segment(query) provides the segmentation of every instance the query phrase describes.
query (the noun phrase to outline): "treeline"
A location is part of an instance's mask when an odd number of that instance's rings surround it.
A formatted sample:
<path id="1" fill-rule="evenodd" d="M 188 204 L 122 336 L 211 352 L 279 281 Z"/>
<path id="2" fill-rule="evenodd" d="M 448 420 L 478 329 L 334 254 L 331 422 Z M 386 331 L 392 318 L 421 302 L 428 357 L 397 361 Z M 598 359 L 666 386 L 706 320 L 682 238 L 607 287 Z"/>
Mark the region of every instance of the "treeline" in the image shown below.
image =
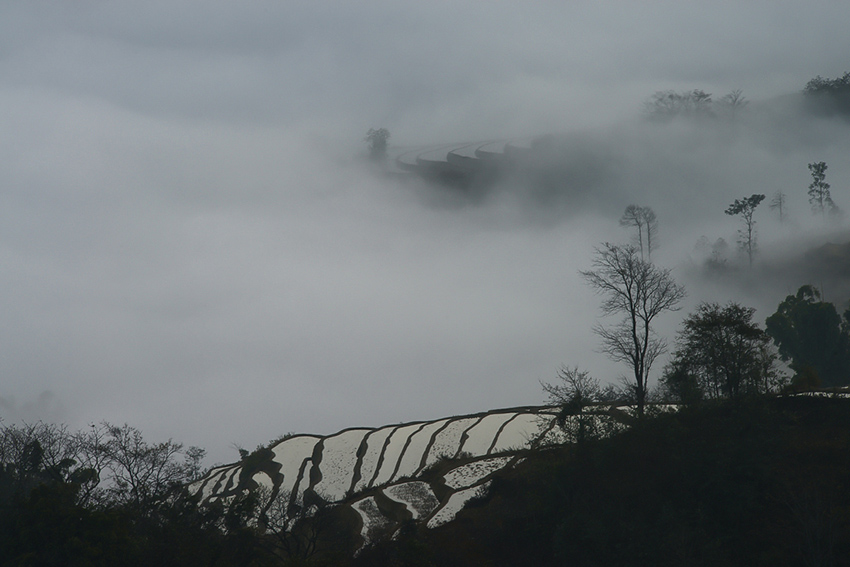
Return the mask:
<path id="1" fill-rule="evenodd" d="M 562 366 L 554 383 L 541 383 L 551 403 L 560 406 L 559 423 L 568 441 L 579 443 L 592 439 L 604 438 L 622 430 L 622 416 L 612 415 L 606 408 L 612 404 L 630 404 L 638 408 L 637 415 L 654 414 L 657 407 L 672 403 L 685 408 L 719 400 L 738 400 L 770 395 L 810 392 L 835 393 L 850 385 L 850 308 L 841 317 L 833 303 L 823 301 L 815 286 L 805 285 L 780 303 L 776 312 L 767 318 L 764 330 L 754 319 L 755 309 L 731 301 L 724 305 L 705 301 L 683 320 L 670 358 L 656 387 L 651 389 L 629 377 L 619 385 L 609 384 L 605 387 L 588 372 L 575 367 Z M 626 328 L 624 333 L 614 335 L 626 355 L 615 359 L 628 362 L 638 359 L 640 354 L 627 339 L 632 329 Z M 640 341 L 652 340 L 648 332 Z M 788 375 L 785 366 L 793 372 Z"/>
<path id="2" fill-rule="evenodd" d="M 701 119 L 722 117 L 732 119 L 749 104 L 741 89 L 736 89 L 717 99 L 713 99 L 712 94 L 700 89 L 685 91 L 677 91 L 669 90 L 656 92 L 644 104 L 644 115 L 651 120 L 660 121 L 668 121 L 678 117 Z"/>
<path id="3" fill-rule="evenodd" d="M 636 229 L 635 245 L 605 243 L 595 248 L 590 269 L 578 272 L 600 298 L 601 321 L 591 328 L 600 339 L 599 352 L 629 368 L 615 394 L 622 402 L 634 405 L 636 417 L 642 417 L 649 402 L 693 403 L 705 399 L 774 393 L 790 389 L 808 389 L 850 385 L 850 308 L 841 317 L 833 304 L 823 301 L 817 288 L 807 284 L 780 303 L 776 312 L 767 319 L 764 331 L 754 319 L 755 309 L 732 301 L 726 304 L 703 302 L 682 322 L 672 357 L 664 370 L 660 390 L 651 391 L 649 377 L 655 363 L 668 349 L 667 341 L 656 333 L 654 325 L 661 314 L 678 310 L 687 293 L 684 287 L 676 282 L 670 269 L 655 265 L 651 259 L 653 243 L 657 243 L 657 219 L 650 208 L 630 204 L 619 223 Z M 582 411 L 582 405 L 604 401 L 599 383 L 580 370 L 565 367 L 559 375 L 560 384 L 543 386 L 553 404 Z M 779 364 L 780 360 L 788 363 L 795 375 L 789 378 Z M 754 195 L 755 200 L 747 206 L 750 215 L 764 195 Z M 605 399 L 612 397 L 606 390 Z"/>
<path id="4" fill-rule="evenodd" d="M 850 385 L 850 308 L 840 317 L 833 303 L 822 301 L 819 291 L 813 285 L 805 285 L 780 303 L 776 312 L 766 319 L 764 331 L 753 319 L 754 309 L 732 302 L 724 306 L 714 303 L 704 303 L 683 321 L 672 359 L 665 369 L 661 395 L 669 399 L 685 403 L 712 398 L 733 398 L 748 394 L 785 393 L 846 386 Z M 786 361 L 794 374 L 789 377 L 778 367 L 778 360 Z"/>
<path id="5" fill-rule="evenodd" d="M 203 450 L 173 442 L 149 443 L 136 428 L 105 423 L 77 432 L 52 424 L 39 423 L 28 425 L 6 425 L 0 428 L 0 567 L 47 566 L 65 567 L 82 566 L 203 566 L 210 567 L 286 565 L 315 553 L 315 549 L 301 549 L 303 527 L 293 535 L 280 535 L 257 525 L 258 502 L 256 495 L 246 494 L 229 502 L 200 506 L 197 498 L 187 491 L 187 484 L 200 477 Z"/>
<path id="6" fill-rule="evenodd" d="M 726 118 L 733 119 L 748 106 L 749 102 L 743 95 L 742 89 L 736 89 L 717 98 L 702 89 L 694 89 L 685 91 L 665 90 L 656 92 L 644 102 L 644 116 L 653 121 L 668 121 L 675 118 L 706 119 Z M 819 75 L 807 82 L 802 91 L 807 108 L 817 114 L 845 114 L 850 112 L 850 72 L 846 72 L 841 76 L 834 78 L 825 78 Z"/>
<path id="7" fill-rule="evenodd" d="M 682 321 L 671 358 L 665 367 L 658 388 L 646 394 L 649 401 L 660 403 L 693 403 L 705 400 L 767 394 L 792 393 L 850 386 L 850 307 L 841 316 L 834 304 L 823 300 L 818 288 L 805 284 L 794 294 L 786 297 L 766 320 L 764 330 L 754 319 L 755 309 L 732 301 L 724 305 L 705 301 Z M 634 403 L 629 381 L 622 387 L 603 387 L 586 372 L 565 367 L 559 372 L 556 384 L 542 384 L 551 402 L 558 405 L 574 407 L 619 400 Z M 786 363 L 793 374 L 787 375 L 779 361 Z"/>
<path id="8" fill-rule="evenodd" d="M 803 91 L 811 108 L 817 112 L 827 114 L 850 113 L 850 72 L 846 72 L 842 76 L 832 79 L 824 78 L 819 75 L 808 82 Z"/>

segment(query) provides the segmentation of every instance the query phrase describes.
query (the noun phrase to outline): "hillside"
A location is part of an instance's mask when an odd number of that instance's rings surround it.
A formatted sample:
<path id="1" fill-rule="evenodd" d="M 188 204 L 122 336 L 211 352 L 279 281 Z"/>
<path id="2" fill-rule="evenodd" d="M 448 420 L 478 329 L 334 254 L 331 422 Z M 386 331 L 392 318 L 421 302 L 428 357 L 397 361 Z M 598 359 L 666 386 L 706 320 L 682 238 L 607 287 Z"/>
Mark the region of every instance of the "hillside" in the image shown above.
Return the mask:
<path id="1" fill-rule="evenodd" d="M 467 501 L 483 490 L 498 471 L 515 466 L 536 449 L 560 444 L 563 440 L 555 423 L 556 407 L 531 407 L 498 410 L 477 414 L 374 428 L 351 428 L 329 436 L 292 435 L 246 456 L 238 463 L 215 468 L 189 488 L 198 496 L 202 505 L 227 504 L 247 493 L 259 494 L 261 514 L 276 516 L 272 521 L 289 529 L 300 520 L 314 516 L 319 510 L 336 507 L 335 513 L 349 516 L 361 546 L 396 534 L 403 523 L 412 520 L 431 528 L 450 522 Z"/>
<path id="2" fill-rule="evenodd" d="M 239 493 L 259 493 L 266 536 L 283 563 L 307 560 L 310 565 L 582 565 L 593 566 L 616 565 L 841 565 L 850 550 L 850 490 L 845 483 L 850 467 L 850 399 L 833 395 L 760 398 L 710 402 L 645 419 L 605 439 L 563 444 L 551 408 L 524 408 L 373 429 L 351 429 L 329 437 L 292 436 L 244 458 L 241 463 L 214 470 L 194 487 L 207 503 L 238 502 Z M 613 406 L 594 410 L 621 416 Z M 295 480 L 287 480 L 288 471 L 299 471 Z"/>
<path id="3" fill-rule="evenodd" d="M 494 478 L 487 495 L 469 504 L 453 522 L 434 530 L 411 529 L 403 538 L 367 549 L 353 564 L 360 565 L 575 565 L 579 566 L 630 565 L 845 565 L 850 551 L 850 493 L 846 481 L 850 466 L 850 405 L 843 399 L 796 397 L 718 403 L 653 418 L 609 439 L 538 453 Z"/>

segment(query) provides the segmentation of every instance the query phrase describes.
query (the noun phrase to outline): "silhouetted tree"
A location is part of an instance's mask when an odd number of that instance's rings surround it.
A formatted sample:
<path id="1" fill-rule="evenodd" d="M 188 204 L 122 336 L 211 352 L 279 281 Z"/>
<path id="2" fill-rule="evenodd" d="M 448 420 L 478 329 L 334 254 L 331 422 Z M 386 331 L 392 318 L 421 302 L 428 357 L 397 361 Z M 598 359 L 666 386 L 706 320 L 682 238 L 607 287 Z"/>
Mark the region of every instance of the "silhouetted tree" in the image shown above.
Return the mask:
<path id="1" fill-rule="evenodd" d="M 753 320 L 755 309 L 732 302 L 722 307 L 716 303 L 703 303 L 684 320 L 677 337 L 677 346 L 672 359 L 665 370 L 664 382 L 667 389 L 682 401 L 706 396 L 713 398 L 726 397 L 733 398 L 746 393 L 763 393 L 774 390 L 780 385 L 780 376 L 775 367 L 778 356 L 770 349 L 770 338 Z"/>
<path id="2" fill-rule="evenodd" d="M 576 367 L 563 367 L 558 371 L 556 383 L 540 383 L 548 396 L 549 402 L 562 408 L 556 418 L 559 425 L 566 435 L 567 441 L 580 443 L 587 440 L 605 436 L 613 431 L 614 425 L 610 415 L 598 406 L 605 402 L 611 403 L 617 400 L 618 394 L 612 386 L 602 388 L 597 379 L 593 378 L 587 371 L 583 371 Z"/>
<path id="3" fill-rule="evenodd" d="M 833 79 L 824 78 L 819 75 L 809 81 L 804 88 L 804 93 L 809 94 L 814 94 L 832 92 L 850 92 L 850 72 L 846 72 L 840 77 Z"/>
<path id="4" fill-rule="evenodd" d="M 721 113 L 733 119 L 734 119 L 738 112 L 744 109 L 750 103 L 742 94 L 742 89 L 736 89 L 721 97 L 717 102 L 717 106 Z"/>
<path id="5" fill-rule="evenodd" d="M 116 564 L 129 549 L 129 542 L 125 535 L 113 529 L 113 522 L 104 523 L 109 513 L 86 508 L 80 495 L 84 488 L 97 484 L 99 479 L 95 471 L 80 465 L 80 447 L 74 434 L 69 433 L 65 426 L 39 422 L 35 424 L 11 425 L 0 428 L 0 558 L 3 565 L 97 565 Z"/>
<path id="6" fill-rule="evenodd" d="M 781 191 L 777 191 L 774 195 L 769 206 L 771 210 L 775 210 L 777 211 L 780 223 L 784 223 L 787 219 L 787 195 Z"/>
<path id="7" fill-rule="evenodd" d="M 198 497 L 189 494 L 184 484 L 198 476 L 202 450 L 194 448 L 183 450 L 181 445 L 173 442 L 149 444 L 130 426 L 116 427 L 106 423 L 72 434 L 65 426 L 39 423 L 30 425 L 0 427 L 0 565 L 59 565 L 71 567 L 125 565 L 197 566 L 270 565 L 258 560 L 267 554 L 257 543 L 257 530 L 248 524 L 254 509 L 251 498 L 234 497 L 225 508 L 221 502 L 200 506 Z"/>
<path id="8" fill-rule="evenodd" d="M 78 483 L 74 493 L 80 504 L 86 504 L 91 494 L 100 482 L 100 470 L 92 465 L 87 456 L 86 448 L 78 434 L 69 432 L 66 426 L 40 422 L 33 424 L 11 425 L 0 428 L 0 466 L 10 478 L 14 478 L 17 492 L 24 493 L 43 483 L 57 481 Z"/>
<path id="9" fill-rule="evenodd" d="M 808 164 L 808 168 L 813 178 L 813 180 L 808 189 L 809 200 L 815 213 L 820 213 L 825 221 L 827 213 L 833 213 L 837 212 L 837 207 L 831 198 L 830 189 L 830 184 L 825 181 L 825 173 L 828 167 L 825 162 L 816 162 Z"/>
<path id="10" fill-rule="evenodd" d="M 738 240 L 739 246 L 743 251 L 747 253 L 750 267 L 752 267 L 753 261 L 757 246 L 756 235 L 754 228 L 756 223 L 753 217 L 754 212 L 757 206 L 765 199 L 765 195 L 761 194 L 754 194 L 749 197 L 741 199 L 737 199 L 724 211 L 728 215 L 741 215 L 745 225 L 744 230 L 738 230 Z"/>
<path id="11" fill-rule="evenodd" d="M 637 229 L 637 233 L 634 239 L 636 242 L 642 258 L 651 261 L 651 253 L 657 246 L 657 240 L 658 224 L 656 216 L 653 210 L 649 207 L 634 205 L 630 205 L 626 207 L 623 215 L 619 221 L 621 226 L 632 226 Z"/>
<path id="12" fill-rule="evenodd" d="M 679 302 L 686 296 L 684 288 L 676 283 L 669 270 L 659 268 L 640 258 L 637 249 L 632 246 L 619 246 L 605 243 L 601 248 L 596 248 L 591 270 L 579 272 L 596 292 L 604 297 L 601 307 L 604 316 L 619 315 L 623 317 L 620 323 L 612 326 L 596 325 L 593 330 L 602 338 L 602 351 L 613 360 L 626 363 L 633 372 L 627 381 L 633 390 L 639 416 L 643 416 L 647 393 L 647 382 L 652 364 L 666 349 L 665 342 L 656 336 L 652 324 L 656 317 L 666 311 L 677 310 Z"/>
<path id="13" fill-rule="evenodd" d="M 844 325 L 833 304 L 821 300 L 821 294 L 813 285 L 803 285 L 795 295 L 789 295 L 779 304 L 777 312 L 766 319 L 766 333 L 774 339 L 783 360 L 790 361 L 790 366 L 797 374 L 795 381 L 805 380 L 811 383 L 814 377 L 824 386 L 836 386 L 850 384 L 850 338 L 846 312 Z"/>
<path id="14" fill-rule="evenodd" d="M 204 455 L 204 451 L 196 447 L 191 447 L 184 451 L 182 444 L 169 440 L 165 442 L 150 444 L 144 440 L 141 431 L 126 424 L 119 426 L 103 423 L 109 439 L 99 448 L 106 456 L 106 467 L 110 473 L 112 485 L 109 489 L 113 498 L 117 501 L 127 503 L 140 510 L 149 510 L 152 506 L 166 498 L 172 490 L 197 478 L 200 472 L 200 462 Z"/>

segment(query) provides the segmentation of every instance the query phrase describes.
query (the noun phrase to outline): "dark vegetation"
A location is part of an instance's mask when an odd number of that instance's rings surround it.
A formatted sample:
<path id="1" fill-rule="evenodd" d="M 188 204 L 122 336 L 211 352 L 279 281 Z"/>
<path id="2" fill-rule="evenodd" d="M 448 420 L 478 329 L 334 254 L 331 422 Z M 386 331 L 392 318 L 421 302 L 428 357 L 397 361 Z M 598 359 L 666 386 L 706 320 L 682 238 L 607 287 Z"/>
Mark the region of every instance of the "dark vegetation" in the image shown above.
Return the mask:
<path id="1" fill-rule="evenodd" d="M 667 398 L 678 403 L 689 404 L 707 399 L 736 398 L 743 396 L 765 394 L 777 391 L 783 384 L 783 378 L 776 365 L 777 356 L 770 344 L 770 337 L 753 321 L 754 309 L 731 302 L 724 307 L 714 303 L 704 303 L 683 321 L 677 340 L 677 347 L 662 379 Z"/>
<path id="2" fill-rule="evenodd" d="M 850 405 L 844 400 L 808 397 L 755 399 L 710 402 L 676 413 L 648 419 L 613 437 L 540 453 L 498 477 L 485 497 L 471 504 L 452 522 L 434 530 L 411 530 L 400 538 L 365 551 L 353 564 L 363 566 L 381 565 L 604 566 L 656 565 L 753 566 L 840 565 L 850 551 L 850 488 L 845 481 L 850 461 Z"/>
<path id="3" fill-rule="evenodd" d="M 130 506 L 127 500 L 95 503 L 80 500 L 87 479 L 67 463 L 57 470 L 31 445 L 18 463 L 3 467 L 1 565 L 351 565 L 355 566 L 568 565 L 695 565 L 754 566 L 839 565 L 850 549 L 850 488 L 845 481 L 850 461 L 850 402 L 832 397 L 745 396 L 740 398 L 703 401 L 674 413 L 645 418 L 619 434 L 529 454 L 525 462 L 496 476 L 489 491 L 470 503 L 454 521 L 432 531 L 412 522 L 402 527 L 396 540 L 387 539 L 354 557 L 353 519 L 330 508 L 293 528 L 293 533 L 265 530 L 248 522 L 257 504 L 249 498 L 234 502 L 228 511 L 216 506 L 201 508 L 175 485 L 167 498 L 155 498 L 140 506 Z"/>
<path id="4" fill-rule="evenodd" d="M 810 108 L 817 113 L 827 115 L 846 114 L 850 113 L 850 71 L 841 76 L 831 79 L 818 76 L 810 80 L 806 85 L 803 92 L 806 96 L 806 100 Z"/>
<path id="5" fill-rule="evenodd" d="M 335 565 L 351 554 L 353 528 L 321 509 L 312 517 L 290 522 L 289 511 L 266 505 L 261 491 L 245 493 L 229 502 L 200 506 L 186 485 L 201 476 L 199 463 L 204 452 L 169 441 L 150 445 L 134 427 L 103 424 L 82 432 L 71 432 L 60 426 L 40 423 L 33 425 L 3 427 L 0 431 L 0 566 L 207 566 L 294 565 L 312 558 L 320 559 L 327 565 Z M 249 465 L 264 449 L 243 455 L 243 461 Z"/>
<path id="6" fill-rule="evenodd" d="M 358 520 L 350 507 L 319 505 L 306 514 L 291 507 L 287 497 L 258 489 L 248 490 L 251 476 L 269 461 L 268 448 L 240 452 L 242 471 L 232 499 L 200 505 L 186 485 L 200 477 L 203 451 L 172 442 L 148 443 L 137 429 L 105 423 L 76 434 L 56 425 L 6 426 L 0 430 L 0 566 L 49 565 L 204 565 L 209 566 L 370 565 L 839 565 L 850 549 L 850 399 L 839 397 L 850 383 L 850 311 L 842 316 L 809 285 L 783 300 L 762 331 L 750 307 L 704 303 L 685 318 L 659 389 L 637 391 L 636 381 L 604 388 L 586 372 L 566 367 L 559 373 L 560 384 L 544 386 L 552 402 L 562 406 L 557 422 L 572 444 L 529 453 L 519 466 L 498 472 L 488 490 L 469 503 L 456 520 L 432 530 L 412 520 L 355 556 L 360 545 Z M 629 267 L 619 279 L 631 286 L 635 274 L 653 274 L 668 286 L 665 297 L 680 297 L 681 289 L 628 246 Z M 628 403 L 640 409 L 632 414 L 609 407 L 613 403 Z M 778 366 L 782 357 L 794 373 L 789 381 Z M 679 412 L 664 412 L 659 403 L 679 403 Z M 639 335 L 636 348 L 654 340 L 651 335 Z M 629 319 L 628 302 L 613 311 Z M 623 336 L 635 337 L 627 324 Z M 641 287 L 655 288 L 639 278 Z"/>
<path id="7" fill-rule="evenodd" d="M 795 295 L 789 295 L 780 304 L 776 313 L 767 318 L 766 331 L 774 340 L 782 357 L 796 373 L 794 381 L 801 387 L 822 385 L 827 386 L 847 385 L 850 378 L 850 308 L 840 317 L 833 303 L 822 301 L 820 292 L 812 285 L 801 286 Z"/>
<path id="8" fill-rule="evenodd" d="M 757 246 L 754 228 L 756 223 L 753 217 L 755 210 L 758 206 L 765 198 L 765 194 L 754 194 L 749 197 L 737 199 L 725 210 L 725 214 L 732 216 L 736 215 L 740 215 L 744 223 L 744 229 L 739 230 L 738 235 L 738 242 L 740 249 L 747 254 L 750 267 L 752 267 Z"/>
<path id="9" fill-rule="evenodd" d="M 203 451 L 171 442 L 148 444 L 137 429 L 103 424 L 84 432 L 71 432 L 59 426 L 40 423 L 33 425 L 3 427 L 0 436 L 0 566 L 149 565 L 215 564 L 216 558 L 240 557 L 238 530 L 230 538 L 213 528 L 226 520 L 222 510 L 200 508 L 185 493 L 183 484 L 198 475 Z"/>

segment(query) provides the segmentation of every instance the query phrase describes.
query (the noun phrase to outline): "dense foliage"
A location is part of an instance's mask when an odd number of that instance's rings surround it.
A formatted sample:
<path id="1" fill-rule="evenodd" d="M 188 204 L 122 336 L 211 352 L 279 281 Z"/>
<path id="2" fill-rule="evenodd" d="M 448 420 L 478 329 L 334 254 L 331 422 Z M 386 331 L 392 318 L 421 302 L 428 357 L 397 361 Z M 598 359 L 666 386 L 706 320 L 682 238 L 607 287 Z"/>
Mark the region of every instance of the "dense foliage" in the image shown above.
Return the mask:
<path id="1" fill-rule="evenodd" d="M 841 318 L 832 303 L 822 301 L 820 293 L 814 286 L 806 285 L 800 288 L 795 295 L 789 295 L 779 304 L 777 312 L 766 319 L 766 331 L 774 340 L 784 361 L 790 361 L 791 368 L 797 373 L 796 381 L 814 385 L 832 386 L 847 385 L 850 379 L 850 310 Z"/>
<path id="2" fill-rule="evenodd" d="M 817 112 L 829 114 L 850 112 L 850 72 L 846 72 L 842 76 L 832 79 L 819 76 L 812 79 L 805 85 L 804 92 L 812 109 Z"/>
<path id="3" fill-rule="evenodd" d="M 61 426 L 41 423 L 0 427 L 0 567 L 47 566 L 191 566 L 222 567 L 239 566 L 336 565 L 353 554 L 355 529 L 343 518 L 342 523 L 325 509 L 310 517 L 292 518 L 288 511 L 275 508 L 261 491 L 250 492 L 226 504 L 201 505 L 187 490 L 187 484 L 201 476 L 200 463 L 204 451 L 173 442 L 149 443 L 136 428 L 105 423 L 81 432 L 71 432 Z M 243 455 L 246 472 L 267 448 Z"/>
<path id="4" fill-rule="evenodd" d="M 120 427 L 105 423 L 82 432 L 71 432 L 61 426 L 39 423 L 25 426 L 8 425 L 0 429 L 0 566 L 50 566 L 245 565 L 252 553 L 245 516 L 239 518 L 239 506 L 226 513 L 221 507 L 201 507 L 185 492 L 185 483 L 199 476 L 203 451 L 170 441 L 152 444 L 145 441 L 139 431 L 126 425 Z M 228 535 L 219 528 L 225 525 L 232 527 Z"/>
<path id="5" fill-rule="evenodd" d="M 775 366 L 777 357 L 770 345 L 770 338 L 753 319 L 755 309 L 731 302 L 724 306 L 714 303 L 703 303 L 685 319 L 678 335 L 676 349 L 662 381 L 667 391 L 675 401 L 687 403 L 708 398 L 734 398 L 743 395 L 762 394 L 774 391 L 782 384 L 781 377 Z"/>

